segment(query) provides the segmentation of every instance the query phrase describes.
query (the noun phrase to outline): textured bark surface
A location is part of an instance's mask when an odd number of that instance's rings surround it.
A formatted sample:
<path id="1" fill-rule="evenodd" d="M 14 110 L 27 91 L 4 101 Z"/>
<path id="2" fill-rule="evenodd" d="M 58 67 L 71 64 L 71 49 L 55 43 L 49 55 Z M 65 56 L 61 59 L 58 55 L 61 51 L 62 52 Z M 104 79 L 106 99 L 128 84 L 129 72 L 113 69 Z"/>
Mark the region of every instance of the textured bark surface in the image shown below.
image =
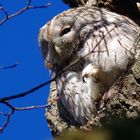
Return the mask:
<path id="1" fill-rule="evenodd" d="M 89 130 L 93 129 L 97 127 L 100 127 L 105 123 L 115 118 L 137 118 L 140 114 L 140 57 L 139 55 L 136 61 L 127 72 L 128 73 L 122 74 L 122 75 L 113 85 L 108 92 L 104 94 L 103 98 L 101 100 L 98 110 L 98 112 L 95 117 L 91 118 L 87 123 L 87 124 L 83 126 L 79 126 L 75 124 L 73 124 L 72 119 L 67 113 L 66 111 L 61 104 L 58 97 L 55 82 L 51 83 L 50 91 L 50 95 L 48 100 L 48 104 L 50 108 L 46 110 L 46 117 L 50 128 L 52 133 L 54 136 L 59 135 L 65 131 L 63 130 L 69 129 L 73 129 L 78 128 L 82 129 Z M 78 6 L 85 4 L 90 5 L 98 5 L 101 0 L 95 1 L 97 0 L 89 0 L 87 3 L 87 0 L 63 0 L 68 3 L 73 7 Z M 104 6 L 108 8 L 105 3 L 108 2 L 121 2 L 121 0 L 102 0 Z M 135 5 L 138 0 L 130 0 L 126 2 L 128 5 L 128 2 L 135 2 Z M 115 9 L 117 9 L 117 7 L 121 8 L 120 4 L 116 6 L 114 4 L 113 7 Z M 140 38 L 137 42 L 137 43 L 140 47 Z M 122 8 L 123 11 L 127 7 Z M 65 118 L 62 117 L 62 113 L 64 117 L 65 115 Z M 132 17 L 132 19 L 134 18 L 136 17 Z M 128 16 L 131 17 L 131 15 Z"/>
<path id="2" fill-rule="evenodd" d="M 114 12 L 116 12 L 120 14 L 122 14 L 129 17 L 134 20 L 134 21 L 140 25 L 140 0 L 63 0 L 64 2 L 65 3 L 69 5 L 71 7 L 77 7 L 82 5 L 93 6 L 102 7 Z"/>

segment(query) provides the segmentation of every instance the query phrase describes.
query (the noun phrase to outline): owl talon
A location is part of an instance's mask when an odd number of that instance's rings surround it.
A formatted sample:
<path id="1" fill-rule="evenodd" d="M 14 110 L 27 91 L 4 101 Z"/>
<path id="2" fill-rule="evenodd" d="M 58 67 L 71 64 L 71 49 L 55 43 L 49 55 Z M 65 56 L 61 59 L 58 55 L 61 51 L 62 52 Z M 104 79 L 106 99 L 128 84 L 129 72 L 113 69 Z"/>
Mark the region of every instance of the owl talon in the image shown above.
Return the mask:
<path id="1" fill-rule="evenodd" d="M 84 68 L 84 70 L 82 71 L 82 76 L 84 80 L 84 77 L 88 77 L 91 76 L 94 77 L 95 79 L 98 79 L 98 77 L 97 77 L 99 73 L 100 70 L 98 67 L 91 63 L 89 64 Z M 96 80 L 95 81 L 96 81 Z M 97 81 L 98 81 L 98 80 Z"/>

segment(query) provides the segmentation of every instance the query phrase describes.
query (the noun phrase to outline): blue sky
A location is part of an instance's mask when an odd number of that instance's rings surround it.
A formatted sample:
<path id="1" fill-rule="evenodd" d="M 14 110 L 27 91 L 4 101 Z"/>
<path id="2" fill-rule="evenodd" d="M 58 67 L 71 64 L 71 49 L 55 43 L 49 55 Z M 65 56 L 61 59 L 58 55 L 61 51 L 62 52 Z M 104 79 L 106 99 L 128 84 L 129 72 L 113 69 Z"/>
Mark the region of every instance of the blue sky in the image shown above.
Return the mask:
<path id="1" fill-rule="evenodd" d="M 38 45 L 38 40 L 37 40 L 39 28 L 56 15 L 61 12 L 68 8 L 68 6 L 64 5 L 61 0 L 33 0 L 34 5 L 42 4 L 45 2 L 49 2 L 53 4 L 46 9 L 41 9 L 31 10 L 27 11 L 21 15 L 14 18 L 6 22 L 0 26 L 0 65 L 6 66 L 14 64 L 17 62 L 19 63 L 17 67 L 13 69 L 0 69 L 0 97 L 13 95 L 14 94 L 20 93 L 29 89 L 43 82 L 44 82 L 50 78 L 49 74 L 47 70 L 44 66 L 42 57 L 40 49 Z M 44 109 L 36 109 L 36 110 L 17 112 L 12 116 L 10 124 L 8 126 L 0 136 L 0 140 L 19 140 L 17 139 L 23 140 L 27 139 L 28 140 L 50 140 L 52 139 L 50 131 L 48 127 L 44 116 L 45 112 Z M 17 107 L 22 107 L 26 106 L 47 104 L 46 103 L 49 91 L 49 85 L 48 85 L 30 95 L 23 98 L 17 99 L 10 102 Z M 10 13 L 16 12 L 16 11 L 24 6 L 27 0 L 21 0 L 23 1 L 15 0 L 0 0 L 3 5 L 8 11 Z M 6 111 L 6 108 L 0 104 L 0 111 Z M 2 12 L 0 12 L 0 21 L 3 17 Z M 0 117 L 0 125 L 4 119 Z"/>

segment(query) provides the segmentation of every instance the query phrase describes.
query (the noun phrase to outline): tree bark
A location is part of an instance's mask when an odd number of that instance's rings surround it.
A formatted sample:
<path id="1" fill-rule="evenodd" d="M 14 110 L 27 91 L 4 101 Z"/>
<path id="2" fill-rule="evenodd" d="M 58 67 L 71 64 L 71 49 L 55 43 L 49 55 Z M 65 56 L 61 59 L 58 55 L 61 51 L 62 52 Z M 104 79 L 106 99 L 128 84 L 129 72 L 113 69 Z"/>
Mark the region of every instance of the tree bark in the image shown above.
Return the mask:
<path id="1" fill-rule="evenodd" d="M 85 5 L 90 6 L 95 6 L 108 9 L 109 10 L 126 16 L 132 19 L 138 24 L 140 25 L 140 0 L 63 0 L 64 2 L 65 3 L 69 5 L 70 7 L 74 7 L 85 6 Z"/>
<path id="2" fill-rule="evenodd" d="M 109 90 L 107 93 L 105 93 L 100 102 L 99 108 L 97 113 L 95 117 L 93 117 L 88 121 L 86 125 L 82 126 L 80 126 L 72 124 L 70 120 L 71 120 L 70 116 L 69 116 L 61 103 L 57 94 L 57 90 L 56 88 L 55 81 L 51 83 L 50 91 L 50 95 L 48 101 L 49 108 L 47 108 L 46 113 L 46 117 L 53 136 L 60 135 L 67 129 L 68 130 L 74 129 L 78 128 L 79 129 L 91 130 L 95 128 L 100 127 L 105 123 L 110 122 L 110 120 L 117 119 L 126 118 L 130 118 L 134 119 L 140 116 L 140 54 L 137 58 L 137 59 L 133 65 L 129 68 L 129 70 L 118 79 Z M 133 18 L 132 16 L 127 10 L 130 8 L 131 11 L 134 11 L 139 12 L 134 8 L 139 0 L 128 0 L 124 3 L 126 4 L 123 8 L 123 5 L 119 4 L 122 3 L 122 0 L 88 0 L 90 1 L 84 0 L 64 0 L 64 2 L 68 4 L 72 7 L 75 7 L 83 5 L 92 5 L 100 7 L 101 6 L 113 11 L 120 13 L 122 12 L 123 13 L 128 16 L 137 21 L 136 14 Z M 140 49 L 140 37 L 137 42 L 137 43 L 138 44 Z M 134 4 L 133 6 L 128 4 L 129 3 L 129 2 Z"/>

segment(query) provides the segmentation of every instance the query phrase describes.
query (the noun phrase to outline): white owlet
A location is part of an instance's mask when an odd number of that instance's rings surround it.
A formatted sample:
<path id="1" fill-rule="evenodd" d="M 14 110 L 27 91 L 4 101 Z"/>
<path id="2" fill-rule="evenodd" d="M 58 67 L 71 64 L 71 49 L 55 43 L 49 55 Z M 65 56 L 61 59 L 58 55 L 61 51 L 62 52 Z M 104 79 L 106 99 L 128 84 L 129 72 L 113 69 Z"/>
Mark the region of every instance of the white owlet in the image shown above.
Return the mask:
<path id="1" fill-rule="evenodd" d="M 39 35 L 39 40 L 41 47 L 46 66 L 51 70 L 53 76 L 56 76 L 56 80 L 57 90 L 59 98 L 66 110 L 74 121 L 79 124 L 84 124 L 88 119 L 90 117 L 95 115 L 97 111 L 97 103 L 104 92 L 108 90 L 116 79 L 122 74 L 133 61 L 139 49 L 135 44 L 135 40 L 138 38 L 140 31 L 139 26 L 130 19 L 124 16 L 113 13 L 106 10 L 93 7 L 78 7 L 80 8 L 71 9 L 60 14 L 55 17 L 41 28 Z"/>

